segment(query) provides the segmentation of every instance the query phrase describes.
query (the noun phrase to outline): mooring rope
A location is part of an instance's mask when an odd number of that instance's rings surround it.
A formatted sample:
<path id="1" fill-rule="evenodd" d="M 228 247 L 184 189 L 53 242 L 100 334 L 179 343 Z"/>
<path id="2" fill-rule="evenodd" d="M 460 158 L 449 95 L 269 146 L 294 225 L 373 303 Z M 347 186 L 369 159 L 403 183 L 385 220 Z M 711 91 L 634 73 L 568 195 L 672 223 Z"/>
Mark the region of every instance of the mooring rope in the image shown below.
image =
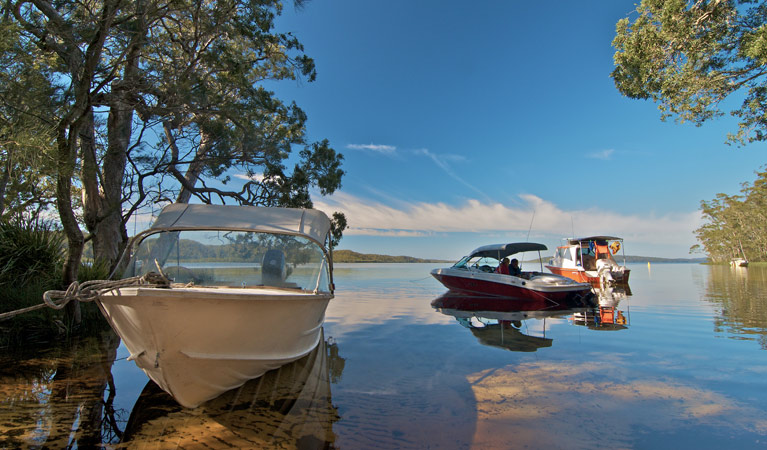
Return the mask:
<path id="1" fill-rule="evenodd" d="M 72 300 L 87 302 L 97 300 L 99 296 L 114 290 L 126 287 L 137 286 L 163 288 L 170 288 L 171 282 L 163 273 L 150 272 L 145 275 L 117 280 L 93 280 L 82 283 L 75 281 L 65 291 L 59 290 L 48 290 L 43 295 L 44 303 L 13 311 L 0 314 L 0 320 L 12 317 L 24 313 L 47 307 L 57 310 L 61 310 Z"/>

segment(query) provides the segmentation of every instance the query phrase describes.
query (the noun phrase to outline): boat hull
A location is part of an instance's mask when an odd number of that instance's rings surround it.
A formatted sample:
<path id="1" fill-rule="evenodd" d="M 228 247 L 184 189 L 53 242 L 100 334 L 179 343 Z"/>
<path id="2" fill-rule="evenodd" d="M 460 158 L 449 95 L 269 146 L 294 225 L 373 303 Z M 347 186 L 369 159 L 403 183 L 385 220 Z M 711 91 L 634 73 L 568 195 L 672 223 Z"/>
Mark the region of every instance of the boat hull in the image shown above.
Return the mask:
<path id="1" fill-rule="evenodd" d="M 122 289 L 102 295 L 98 303 L 102 312 L 124 343 L 133 361 L 156 383 L 185 407 L 194 407 L 269 371 L 299 359 L 313 350 L 319 342 L 327 304 L 333 296 L 329 293 L 313 294 L 277 289 L 237 288 L 189 288 L 167 289 L 136 287 Z"/>
<path id="2" fill-rule="evenodd" d="M 331 426 L 341 418 L 332 403 L 329 364 L 332 364 L 332 350 L 335 344 L 327 344 L 321 336 L 319 345 L 303 358 L 272 371 L 216 398 L 193 410 L 178 407 L 171 398 L 151 381 L 147 383 L 132 409 L 120 442 L 122 448 L 156 449 L 161 448 L 187 449 L 252 448 L 304 448 L 307 438 L 311 437 L 316 448 L 331 448 L 335 438 Z"/>
<path id="3" fill-rule="evenodd" d="M 580 268 L 572 269 L 549 265 L 544 266 L 553 273 L 559 275 L 566 277 L 581 283 L 588 283 L 595 287 L 601 287 L 601 280 L 597 271 L 587 271 Z M 611 275 L 615 283 L 621 285 L 627 285 L 628 283 L 630 273 L 630 269 L 625 269 L 621 272 L 611 272 Z"/>
<path id="4" fill-rule="evenodd" d="M 563 283 L 561 278 L 554 275 L 541 274 L 529 280 L 509 275 L 487 273 L 451 268 L 445 269 L 435 269 L 431 273 L 438 281 L 451 291 L 470 294 L 505 298 L 507 300 L 515 300 L 520 303 L 527 303 L 535 305 L 535 309 L 550 307 L 585 306 L 592 302 L 594 296 L 589 285 L 582 283 L 576 283 L 566 280 L 570 283 Z"/>

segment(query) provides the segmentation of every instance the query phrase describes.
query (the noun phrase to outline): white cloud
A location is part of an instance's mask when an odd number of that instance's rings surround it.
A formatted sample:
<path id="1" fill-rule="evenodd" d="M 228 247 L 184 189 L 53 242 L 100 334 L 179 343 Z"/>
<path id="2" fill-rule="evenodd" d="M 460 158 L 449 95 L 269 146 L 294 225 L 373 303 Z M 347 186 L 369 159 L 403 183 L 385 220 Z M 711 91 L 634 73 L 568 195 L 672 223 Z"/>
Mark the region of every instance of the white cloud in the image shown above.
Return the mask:
<path id="1" fill-rule="evenodd" d="M 369 228 L 352 228 L 344 231 L 344 235 L 376 236 L 379 237 L 427 237 L 433 235 L 433 233 L 423 231 L 401 230 L 388 230 Z"/>
<path id="2" fill-rule="evenodd" d="M 346 215 L 349 227 L 346 234 L 380 236 L 431 236 L 437 233 L 462 232 L 486 233 L 491 232 L 527 232 L 531 227 L 533 234 L 566 237 L 573 235 L 616 235 L 635 242 L 641 241 L 653 245 L 672 245 L 689 248 L 694 239 L 691 232 L 700 225 L 701 217 L 699 211 L 672 213 L 658 216 L 653 213 L 639 212 L 627 215 L 595 208 L 580 210 L 566 210 L 535 195 L 520 195 L 521 206 L 509 206 L 499 203 L 482 202 L 472 199 L 456 206 L 443 203 L 400 203 L 395 207 L 343 193 L 330 196 L 315 201 L 315 207 L 327 212 L 340 211 Z"/>
<path id="3" fill-rule="evenodd" d="M 233 175 L 236 178 L 241 179 L 247 181 L 256 181 L 260 182 L 264 180 L 264 175 L 262 174 L 255 174 L 251 176 L 246 175 L 248 174 L 241 173 L 237 173 Z"/>
<path id="4" fill-rule="evenodd" d="M 613 149 L 608 149 L 596 152 L 586 155 L 590 158 L 595 159 L 607 160 L 611 159 L 616 150 Z"/>
<path id="5" fill-rule="evenodd" d="M 350 149 L 371 151 L 387 155 L 393 155 L 396 151 L 396 146 L 374 144 L 370 144 L 347 144 L 346 148 Z"/>

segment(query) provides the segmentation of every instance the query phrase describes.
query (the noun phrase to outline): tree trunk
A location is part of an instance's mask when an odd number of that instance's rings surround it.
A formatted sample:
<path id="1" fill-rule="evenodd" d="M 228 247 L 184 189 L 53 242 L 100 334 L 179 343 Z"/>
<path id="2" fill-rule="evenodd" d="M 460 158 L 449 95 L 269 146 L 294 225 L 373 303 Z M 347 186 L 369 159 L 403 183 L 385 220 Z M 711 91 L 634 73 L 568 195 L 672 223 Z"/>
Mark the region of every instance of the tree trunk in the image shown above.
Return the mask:
<path id="1" fill-rule="evenodd" d="M 63 283 L 66 287 L 76 280 L 84 245 L 84 239 L 72 207 L 71 195 L 76 155 L 74 144 L 67 135 L 67 128 L 60 126 L 58 131 L 57 142 L 57 169 L 56 192 L 56 203 L 63 230 L 67 240 L 68 250 L 63 269 Z M 78 325 L 81 321 L 80 304 L 76 301 L 70 301 L 65 308 L 67 323 Z M 70 135 L 74 134 L 73 129 L 69 127 Z M 76 138 L 71 139 L 76 142 Z"/>
<path id="2" fill-rule="evenodd" d="M 121 102 L 111 108 L 108 121 L 109 132 L 107 149 L 102 162 L 100 171 L 93 136 L 92 116 L 85 132 L 82 146 L 83 156 L 83 166 L 82 173 L 84 193 L 84 216 L 86 227 L 91 235 L 95 261 L 107 264 L 110 270 L 113 269 L 125 244 L 124 238 L 127 234 L 122 216 L 122 183 L 125 173 L 127 149 L 129 145 L 133 111 Z"/>
<path id="3" fill-rule="evenodd" d="M 7 186 L 10 181 L 11 173 L 13 165 L 13 153 L 11 149 L 8 149 L 7 159 L 3 169 L 2 177 L 0 179 L 0 217 L 4 214 L 6 201 L 5 201 Z"/>
<path id="4" fill-rule="evenodd" d="M 86 200 L 84 204 L 86 225 L 91 233 L 95 260 L 107 264 L 110 272 L 114 269 L 122 251 L 127 243 L 128 237 L 126 226 L 122 216 L 122 184 L 124 179 L 131 136 L 135 106 L 131 100 L 131 87 L 138 84 L 140 55 L 145 40 L 144 1 L 135 1 L 135 5 L 138 29 L 132 35 L 126 57 L 126 63 L 122 80 L 115 80 L 112 84 L 112 96 L 107 124 L 108 139 L 106 152 L 101 163 L 100 171 L 94 147 L 87 155 L 88 161 L 86 166 L 84 153 L 83 178 L 89 180 L 84 186 Z"/>
<path id="5" fill-rule="evenodd" d="M 200 144 L 194 159 L 189 166 L 184 176 L 185 182 L 182 186 L 177 197 L 176 203 L 188 203 L 191 197 L 192 191 L 205 165 L 204 159 L 210 147 L 210 141 L 207 134 L 203 131 L 200 131 Z"/>

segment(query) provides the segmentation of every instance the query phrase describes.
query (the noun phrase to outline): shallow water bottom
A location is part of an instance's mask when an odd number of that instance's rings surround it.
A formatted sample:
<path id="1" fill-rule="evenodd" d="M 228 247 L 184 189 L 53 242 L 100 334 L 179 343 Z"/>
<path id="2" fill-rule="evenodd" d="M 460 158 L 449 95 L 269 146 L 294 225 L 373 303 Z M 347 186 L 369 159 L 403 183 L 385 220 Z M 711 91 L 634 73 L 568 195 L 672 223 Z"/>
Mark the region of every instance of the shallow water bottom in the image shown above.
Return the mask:
<path id="1" fill-rule="evenodd" d="M 128 360 L 125 349 L 109 338 L 23 356 L 3 354 L 0 411 L 0 447 L 5 448 L 212 448 L 585 448 L 767 448 L 767 269 L 749 268 L 747 274 L 717 267 L 682 264 L 632 267 L 631 294 L 602 300 L 612 313 L 564 311 L 553 314 L 499 314 L 435 309 L 430 303 L 445 292 L 428 274 L 430 265 L 410 264 L 339 265 L 335 271 L 338 290 L 327 311 L 323 342 L 311 355 L 192 410 L 179 407 Z"/>

